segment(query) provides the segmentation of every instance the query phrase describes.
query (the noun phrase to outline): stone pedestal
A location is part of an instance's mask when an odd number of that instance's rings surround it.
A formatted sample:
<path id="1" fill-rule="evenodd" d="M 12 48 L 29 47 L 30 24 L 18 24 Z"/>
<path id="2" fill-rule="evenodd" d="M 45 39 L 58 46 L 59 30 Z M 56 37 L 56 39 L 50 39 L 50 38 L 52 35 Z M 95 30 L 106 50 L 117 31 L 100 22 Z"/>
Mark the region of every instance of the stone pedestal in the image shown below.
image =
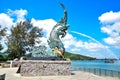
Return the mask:
<path id="1" fill-rule="evenodd" d="M 12 61 L 11 63 L 11 67 L 19 67 L 21 63 L 20 61 Z"/>
<path id="2" fill-rule="evenodd" d="M 56 61 L 42 60 L 25 60 L 21 62 L 20 73 L 22 76 L 49 76 L 54 75 L 52 76 L 59 75 L 70 75 L 71 74 L 70 71 L 70 61 Z"/>

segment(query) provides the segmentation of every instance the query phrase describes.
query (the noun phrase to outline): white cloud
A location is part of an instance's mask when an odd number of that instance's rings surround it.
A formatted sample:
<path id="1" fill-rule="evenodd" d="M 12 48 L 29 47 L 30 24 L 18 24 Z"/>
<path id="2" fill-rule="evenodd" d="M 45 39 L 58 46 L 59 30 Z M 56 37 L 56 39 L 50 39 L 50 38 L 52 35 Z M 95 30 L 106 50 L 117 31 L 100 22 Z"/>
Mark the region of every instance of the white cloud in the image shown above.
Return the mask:
<path id="1" fill-rule="evenodd" d="M 111 12 L 107 12 L 101 15 L 98 19 L 99 19 L 101 23 L 107 24 L 108 23 L 112 23 L 120 21 L 120 12 L 116 12 L 110 11 Z"/>
<path id="2" fill-rule="evenodd" d="M 95 57 L 100 57 L 96 55 L 103 55 L 105 57 L 104 55 L 108 53 L 106 52 L 111 53 L 106 50 L 109 50 L 108 47 L 103 45 L 98 41 L 90 36 L 77 32 L 74 31 L 74 33 L 81 35 L 88 38 L 89 39 L 93 41 L 94 42 L 85 42 L 81 40 L 79 40 L 71 34 L 70 33 L 66 33 L 68 34 L 62 39 L 65 49 L 70 52 L 77 53 L 85 55 L 87 55 Z M 55 23 L 57 22 L 52 19 L 41 20 L 37 20 L 33 18 L 32 20 L 31 20 L 34 26 L 38 26 L 39 28 L 43 28 L 43 29 L 46 34 L 47 35 L 40 39 L 41 41 L 42 39 L 42 44 L 47 45 L 45 46 L 49 46 L 47 44 L 47 39 L 49 36 L 50 32 L 55 24 L 57 24 Z"/>
<path id="3" fill-rule="evenodd" d="M 9 9 L 7 13 L 0 13 L 0 24 L 2 28 L 6 28 L 5 27 L 7 28 L 7 32 L 6 33 L 10 34 L 10 30 L 15 23 L 19 21 L 22 21 L 26 18 L 24 18 L 27 13 L 27 10 L 19 9 L 21 10 L 14 10 L 16 11 Z M 1 41 L 0 39 L 0 42 L 4 48 L 1 52 L 4 52 L 7 48 L 6 43 L 5 45 L 6 41 L 6 37 L 3 37 Z M 12 18 L 12 16 L 18 17 L 17 18 L 16 20 L 14 17 Z"/>
<path id="4" fill-rule="evenodd" d="M 21 10 L 14 10 L 8 9 L 8 15 L 12 16 L 16 16 L 17 18 L 17 22 L 25 20 L 25 15 L 27 15 L 27 10 L 19 9 Z"/>
<path id="5" fill-rule="evenodd" d="M 83 47 L 87 49 L 92 49 L 90 48 L 94 49 L 92 47 L 93 45 L 88 43 L 89 44 L 85 44 L 88 42 L 82 42 L 81 40 L 77 40 L 76 38 L 72 36 L 72 34 L 67 33 L 67 36 L 66 34 L 65 38 L 62 39 L 65 49 L 66 48 L 70 50 L 72 46 L 73 47 L 76 48 L 77 51 L 80 50 L 81 47 Z M 47 38 L 49 37 L 50 31 L 51 31 L 53 27 L 56 23 L 54 20 L 50 19 L 42 20 L 37 20 L 33 19 L 31 20 L 33 24 L 33 25 L 39 27 L 39 28 L 43 28 L 43 29 L 47 36 L 46 36 L 42 39 L 40 39 L 45 41 L 43 41 L 44 43 L 47 42 Z M 96 50 L 95 46 L 94 45 L 95 50 Z M 98 45 L 97 43 L 96 45 Z M 90 47 L 87 47 L 88 46 Z M 75 49 L 74 50 L 75 52 Z"/>
<path id="6" fill-rule="evenodd" d="M 41 44 L 47 46 L 48 47 L 47 39 L 48 39 L 50 32 L 55 24 L 57 23 L 52 19 L 38 20 L 37 20 L 33 18 L 32 17 L 31 22 L 33 25 L 34 26 L 39 27 L 37 28 L 42 28 L 44 33 L 42 38 L 37 39 L 41 41 L 42 41 Z"/>
<path id="7" fill-rule="evenodd" d="M 27 10 L 19 9 L 21 10 L 14 10 L 8 9 L 8 12 L 6 13 L 0 13 L 0 24 L 3 28 L 6 27 L 8 28 L 9 31 L 13 25 L 17 22 L 25 20 L 25 15 L 27 15 Z M 14 16 L 18 18 L 16 19 L 11 17 Z"/>
<path id="8" fill-rule="evenodd" d="M 95 50 L 103 48 L 107 48 L 107 46 L 105 46 L 98 41 L 92 37 L 88 35 L 78 32 L 74 31 L 70 31 L 84 37 L 86 37 L 94 42 L 86 42 L 80 41 L 81 46 L 89 50 L 89 51 L 92 50 L 90 51 L 95 51 Z"/>
<path id="9" fill-rule="evenodd" d="M 100 42 L 90 36 L 87 35 L 79 32 L 74 31 L 70 31 L 72 32 L 80 35 L 88 38 L 100 44 Z"/>
<path id="10" fill-rule="evenodd" d="M 8 48 L 6 44 L 5 45 L 6 39 L 6 37 L 2 37 L 2 39 L 0 39 L 0 43 L 1 43 L 3 48 L 0 52 L 3 52 L 7 50 Z"/>
<path id="11" fill-rule="evenodd" d="M 69 48 L 69 52 L 70 51 L 74 53 L 78 53 L 84 55 L 90 56 L 98 58 L 108 58 L 106 57 L 113 58 L 111 57 L 117 58 L 115 54 L 114 56 L 114 53 L 110 50 L 108 46 L 102 44 L 98 41 L 92 37 L 88 35 L 78 32 L 72 31 L 72 32 L 84 37 L 88 38 L 88 41 L 85 41 L 79 40 L 74 37 L 73 36 L 74 42 L 70 42 L 72 41 L 68 40 L 68 44 L 69 43 L 73 46 Z M 92 42 L 89 41 L 90 39 L 91 41 Z"/>
<path id="12" fill-rule="evenodd" d="M 95 41 L 91 42 L 85 42 L 81 40 L 78 40 L 70 34 L 67 34 L 65 38 L 64 37 L 63 42 L 65 46 L 65 48 L 70 48 L 72 49 L 70 50 L 76 52 L 81 51 L 81 49 L 85 49 L 89 51 L 90 52 L 97 52 L 101 50 L 102 49 L 104 49 L 108 47 L 106 46 L 105 46 L 99 43 L 93 42 Z M 71 35 L 71 37 L 67 37 L 67 35 Z M 71 48 L 71 47 L 72 47 L 73 48 Z"/>
<path id="13" fill-rule="evenodd" d="M 89 39 L 87 42 L 80 40 L 79 40 L 71 34 L 69 33 L 66 34 L 68 35 L 64 36 L 66 37 L 62 39 L 64 45 L 67 51 L 75 53 L 84 54 L 82 55 L 87 55 L 95 57 L 101 57 L 97 55 L 103 55 L 103 57 L 106 52 L 107 54 L 108 47 L 103 45 L 95 39 L 90 36 L 77 32 L 74 31 L 74 33 L 78 34 L 84 37 L 86 37 L 91 40 L 93 41 L 91 42 L 89 42 Z M 4 26 L 8 27 L 13 25 L 13 24 L 19 21 L 23 21 L 25 19 L 25 15 L 27 15 L 27 10 L 19 9 L 21 10 L 13 10 L 9 9 L 7 14 L 3 13 L 0 14 L 0 25 L 1 23 L 3 27 Z M 42 40 L 42 43 L 41 44 L 48 46 L 47 41 L 48 38 L 51 30 L 52 30 L 53 27 L 57 22 L 52 19 L 38 20 L 37 20 L 33 18 L 32 17 L 31 21 L 34 27 L 35 26 L 36 26 L 40 28 L 44 28 L 43 29 L 44 34 L 45 32 L 44 37 L 37 39 L 35 40 L 37 41 Z M 117 25 L 117 22 L 114 26 L 114 28 L 106 28 L 106 26 L 101 29 L 103 29 L 102 31 L 110 35 L 110 34 L 112 35 L 113 33 L 113 31 L 110 30 L 115 30 L 115 31 L 113 36 L 117 35 L 115 36 L 118 36 L 118 34 L 116 34 L 117 31 L 117 33 L 120 31 L 120 28 L 118 28 L 119 22 Z M 18 17 L 17 18 L 16 20 L 14 17 Z M 16 21 L 16 22 L 12 22 L 15 21 Z M 13 18 L 12 17 L 13 16 L 14 16 Z M 36 45 L 38 45 L 37 43 Z"/>
<path id="14" fill-rule="evenodd" d="M 105 42 L 114 46 L 120 48 L 120 37 L 115 38 L 109 37 L 104 39 Z"/>
<path id="15" fill-rule="evenodd" d="M 48 37 L 50 33 L 50 32 L 55 24 L 57 24 L 55 23 L 57 22 L 52 19 L 38 20 L 37 20 L 33 18 L 32 17 L 31 22 L 33 25 L 34 26 L 36 26 L 43 29 L 44 30 L 42 31 L 46 33 L 46 37 Z"/>
<path id="16" fill-rule="evenodd" d="M 71 34 L 67 33 L 67 36 L 66 34 L 65 38 L 62 39 L 62 40 L 64 44 L 65 48 L 70 48 L 70 46 L 74 46 L 77 42 L 77 39 L 76 41 L 75 36 L 74 38 Z"/>
<path id="17" fill-rule="evenodd" d="M 105 48 L 106 47 L 102 45 L 97 43 L 92 42 L 88 43 L 89 42 L 84 42 L 84 47 L 82 47 L 92 52 L 97 51 L 98 51 Z"/>
<path id="18" fill-rule="evenodd" d="M 13 18 L 9 18 L 11 17 L 9 16 L 8 15 L 4 13 L 0 13 L 0 23 L 1 27 L 5 28 L 3 27 L 11 28 L 11 27 L 13 24 Z"/>
<path id="19" fill-rule="evenodd" d="M 105 13 L 100 16 L 99 19 L 102 24 L 105 24 L 103 25 L 105 26 L 101 27 L 101 31 L 105 33 L 107 33 L 108 37 L 103 39 L 105 43 L 109 44 L 110 45 L 111 45 L 116 48 L 120 48 L 120 12 L 114 12 L 110 11 L 110 12 Z"/>

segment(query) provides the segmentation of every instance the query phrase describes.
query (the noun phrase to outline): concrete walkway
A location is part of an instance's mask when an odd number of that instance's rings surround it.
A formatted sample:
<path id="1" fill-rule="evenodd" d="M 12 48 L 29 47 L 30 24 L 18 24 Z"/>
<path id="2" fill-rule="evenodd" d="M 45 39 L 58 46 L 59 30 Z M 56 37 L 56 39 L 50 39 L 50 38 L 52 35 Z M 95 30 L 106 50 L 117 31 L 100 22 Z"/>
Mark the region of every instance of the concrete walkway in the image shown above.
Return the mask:
<path id="1" fill-rule="evenodd" d="M 30 77 L 24 77 L 19 74 L 16 73 L 16 72 L 18 68 L 0 68 L 0 74 L 5 73 L 6 73 L 6 79 L 4 80 L 120 80 L 120 79 L 117 78 L 105 77 L 98 76 L 91 73 L 84 72 L 78 71 L 80 72 L 75 72 L 75 74 L 74 75 L 66 76 L 44 76 Z"/>

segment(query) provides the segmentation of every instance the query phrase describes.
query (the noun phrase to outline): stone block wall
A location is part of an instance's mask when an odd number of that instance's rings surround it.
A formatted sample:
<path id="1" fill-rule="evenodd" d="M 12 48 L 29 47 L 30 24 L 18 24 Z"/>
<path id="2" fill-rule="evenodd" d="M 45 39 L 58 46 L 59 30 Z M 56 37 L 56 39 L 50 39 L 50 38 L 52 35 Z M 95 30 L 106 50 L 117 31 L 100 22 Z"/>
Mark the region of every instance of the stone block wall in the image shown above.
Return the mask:
<path id="1" fill-rule="evenodd" d="M 20 61 L 12 61 L 12 67 L 19 67 L 21 63 Z"/>
<path id="2" fill-rule="evenodd" d="M 70 71 L 70 61 L 54 61 L 40 60 L 25 60 L 21 62 L 20 73 L 22 76 L 49 76 L 54 75 L 52 76 L 59 75 L 70 75 L 71 74 Z"/>

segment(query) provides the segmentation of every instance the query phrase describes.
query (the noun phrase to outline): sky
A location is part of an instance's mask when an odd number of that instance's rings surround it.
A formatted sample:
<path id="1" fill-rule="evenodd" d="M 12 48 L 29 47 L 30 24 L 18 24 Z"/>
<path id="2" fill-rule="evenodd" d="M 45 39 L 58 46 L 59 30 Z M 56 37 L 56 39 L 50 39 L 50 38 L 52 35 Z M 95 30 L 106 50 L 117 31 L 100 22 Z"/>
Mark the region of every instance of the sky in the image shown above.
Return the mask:
<path id="1" fill-rule="evenodd" d="M 60 5 L 59 2 L 63 3 L 65 6 L 67 10 L 68 16 L 68 22 L 67 22 L 70 26 L 68 30 L 67 29 L 67 34 L 65 38 L 62 39 L 63 43 L 65 47 L 66 51 L 74 53 L 93 57 L 98 58 L 120 58 L 120 4 L 119 6 L 120 1 L 118 0 L 28 0 L 21 0 L 1 0 L 0 3 L 0 24 L 2 27 L 7 27 L 9 31 L 10 28 L 11 30 L 11 26 L 20 21 L 25 21 L 23 20 L 27 19 L 31 20 L 32 24 L 40 28 L 43 28 L 44 35 L 45 36 L 39 40 L 43 40 L 42 44 L 47 46 L 47 39 L 52 28 L 63 16 L 63 10 Z M 5 44 L 4 43 L 4 39 L 1 40 L 1 41 L 4 47 L 3 51 L 7 49 Z"/>

